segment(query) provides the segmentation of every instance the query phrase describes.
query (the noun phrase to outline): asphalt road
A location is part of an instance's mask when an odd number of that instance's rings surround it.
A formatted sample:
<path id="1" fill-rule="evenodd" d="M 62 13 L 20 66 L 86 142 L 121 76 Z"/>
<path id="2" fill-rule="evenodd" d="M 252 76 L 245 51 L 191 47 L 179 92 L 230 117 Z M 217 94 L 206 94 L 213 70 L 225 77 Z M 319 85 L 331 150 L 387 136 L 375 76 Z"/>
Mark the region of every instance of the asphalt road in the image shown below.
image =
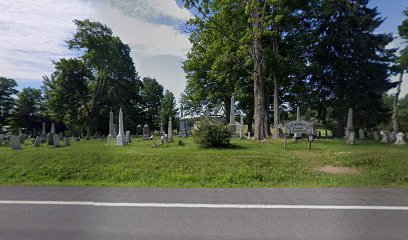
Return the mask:
<path id="1" fill-rule="evenodd" d="M 408 189 L 347 189 L 341 188 L 319 189 L 152 189 L 61 187 L 0 187 L 0 239 L 175 239 L 179 240 L 188 239 L 306 239 L 314 240 L 325 239 L 408 239 Z M 383 207 L 395 208 L 390 211 Z M 314 209 L 318 206 L 323 209 Z"/>

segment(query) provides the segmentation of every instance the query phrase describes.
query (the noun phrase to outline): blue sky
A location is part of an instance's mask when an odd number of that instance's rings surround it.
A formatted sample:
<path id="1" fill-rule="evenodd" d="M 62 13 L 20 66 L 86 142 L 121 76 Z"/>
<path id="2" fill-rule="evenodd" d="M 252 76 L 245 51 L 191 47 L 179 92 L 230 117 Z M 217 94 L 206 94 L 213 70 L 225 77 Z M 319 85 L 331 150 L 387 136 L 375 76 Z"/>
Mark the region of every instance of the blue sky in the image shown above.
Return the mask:
<path id="1" fill-rule="evenodd" d="M 66 57 L 76 57 L 75 53 L 68 50 L 65 41 L 71 37 L 76 29 L 71 20 L 88 18 L 108 25 L 113 31 L 114 35 L 118 36 L 131 47 L 133 59 L 140 76 L 154 77 L 167 89 L 173 92 L 178 98 L 184 89 L 186 81 L 184 71 L 180 68 L 191 45 L 188 40 L 188 36 L 179 31 L 179 26 L 192 15 L 187 10 L 182 8 L 181 0 L 39 0 L 0 0 L 0 75 L 17 80 L 19 85 L 19 89 L 29 86 L 39 88 L 42 84 L 42 76 L 51 74 L 53 70 L 51 61 Z M 397 27 L 403 19 L 402 10 L 408 7 L 408 0 L 372 0 L 369 6 L 377 6 L 382 16 L 387 18 L 384 24 L 376 31 L 397 34 Z M 403 87 L 403 94 L 408 94 L 408 78 L 406 75 Z M 402 41 L 396 40 L 389 46 L 398 47 Z"/>

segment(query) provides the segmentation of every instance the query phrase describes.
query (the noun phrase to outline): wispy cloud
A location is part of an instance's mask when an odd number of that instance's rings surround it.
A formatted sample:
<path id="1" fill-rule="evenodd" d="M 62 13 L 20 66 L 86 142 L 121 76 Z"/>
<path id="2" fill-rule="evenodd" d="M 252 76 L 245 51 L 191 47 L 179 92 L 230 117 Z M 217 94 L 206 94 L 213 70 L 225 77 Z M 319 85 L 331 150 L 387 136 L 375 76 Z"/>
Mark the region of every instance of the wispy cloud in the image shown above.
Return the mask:
<path id="1" fill-rule="evenodd" d="M 149 62 L 150 66 L 142 65 L 136 68 L 142 76 L 155 76 L 167 61 L 173 61 L 177 58 L 177 63 L 167 63 L 172 66 L 177 65 L 183 60 L 191 45 L 188 40 L 188 36 L 178 31 L 178 26 L 191 16 L 190 12 L 179 7 L 175 0 L 40 0 L 0 0 L 0 75 L 23 81 L 25 86 L 31 81 L 37 86 L 43 75 L 49 75 L 53 72 L 52 60 L 57 60 L 63 57 L 75 57 L 76 53 L 68 50 L 65 41 L 72 37 L 75 31 L 75 26 L 71 20 L 88 18 L 95 21 L 99 21 L 109 26 L 122 41 L 131 47 L 133 57 L 135 62 Z M 185 82 L 182 71 L 180 67 L 169 70 L 165 87 L 178 93 Z M 149 59 L 159 59 L 160 64 L 156 64 Z"/>

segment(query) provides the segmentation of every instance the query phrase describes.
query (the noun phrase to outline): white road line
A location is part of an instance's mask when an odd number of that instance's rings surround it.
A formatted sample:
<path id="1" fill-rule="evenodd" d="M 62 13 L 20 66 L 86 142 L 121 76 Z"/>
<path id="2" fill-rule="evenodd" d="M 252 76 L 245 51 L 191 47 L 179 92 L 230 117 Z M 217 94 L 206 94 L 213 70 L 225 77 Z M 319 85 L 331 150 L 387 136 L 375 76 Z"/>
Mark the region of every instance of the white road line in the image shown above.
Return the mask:
<path id="1" fill-rule="evenodd" d="M 307 209 L 330 210 L 385 210 L 408 211 L 408 206 L 361 206 L 355 205 L 356 206 L 339 205 L 269 205 L 247 204 L 212 204 L 190 203 L 127 203 L 105 202 L 76 201 L 30 201 L 0 200 L 0 205 L 53 205 L 76 206 L 84 206 L 107 207 L 129 207 L 152 208 L 204 208 L 227 209 Z"/>

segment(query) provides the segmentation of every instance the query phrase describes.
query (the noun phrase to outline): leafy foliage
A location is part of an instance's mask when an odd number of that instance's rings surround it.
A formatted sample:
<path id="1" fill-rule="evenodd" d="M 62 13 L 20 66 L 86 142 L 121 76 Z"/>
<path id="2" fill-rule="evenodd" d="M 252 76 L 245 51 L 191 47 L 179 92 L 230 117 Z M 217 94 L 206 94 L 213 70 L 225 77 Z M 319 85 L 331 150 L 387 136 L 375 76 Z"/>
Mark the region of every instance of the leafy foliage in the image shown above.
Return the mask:
<path id="1" fill-rule="evenodd" d="M 17 98 L 15 101 L 15 105 L 12 111 L 12 126 L 16 128 L 21 128 L 31 129 L 35 128 L 39 129 L 40 125 L 39 123 L 42 119 L 42 110 L 43 98 L 42 93 L 40 89 L 35 89 L 28 87 L 30 88 L 25 88 L 17 94 Z"/>
<path id="2" fill-rule="evenodd" d="M 195 142 L 201 145 L 207 146 L 210 147 L 217 147 L 228 146 L 230 143 L 231 132 L 228 127 L 228 126 L 216 123 L 214 123 L 210 121 L 204 120 L 199 123 L 197 127 L 199 128 L 194 132 L 194 136 Z"/>
<path id="3" fill-rule="evenodd" d="M 0 77 L 0 126 L 3 126 L 7 124 L 14 104 L 14 100 L 13 95 L 17 94 L 18 91 L 15 88 L 17 87 L 17 83 L 15 80 L 6 78 L 4 77 Z"/>

